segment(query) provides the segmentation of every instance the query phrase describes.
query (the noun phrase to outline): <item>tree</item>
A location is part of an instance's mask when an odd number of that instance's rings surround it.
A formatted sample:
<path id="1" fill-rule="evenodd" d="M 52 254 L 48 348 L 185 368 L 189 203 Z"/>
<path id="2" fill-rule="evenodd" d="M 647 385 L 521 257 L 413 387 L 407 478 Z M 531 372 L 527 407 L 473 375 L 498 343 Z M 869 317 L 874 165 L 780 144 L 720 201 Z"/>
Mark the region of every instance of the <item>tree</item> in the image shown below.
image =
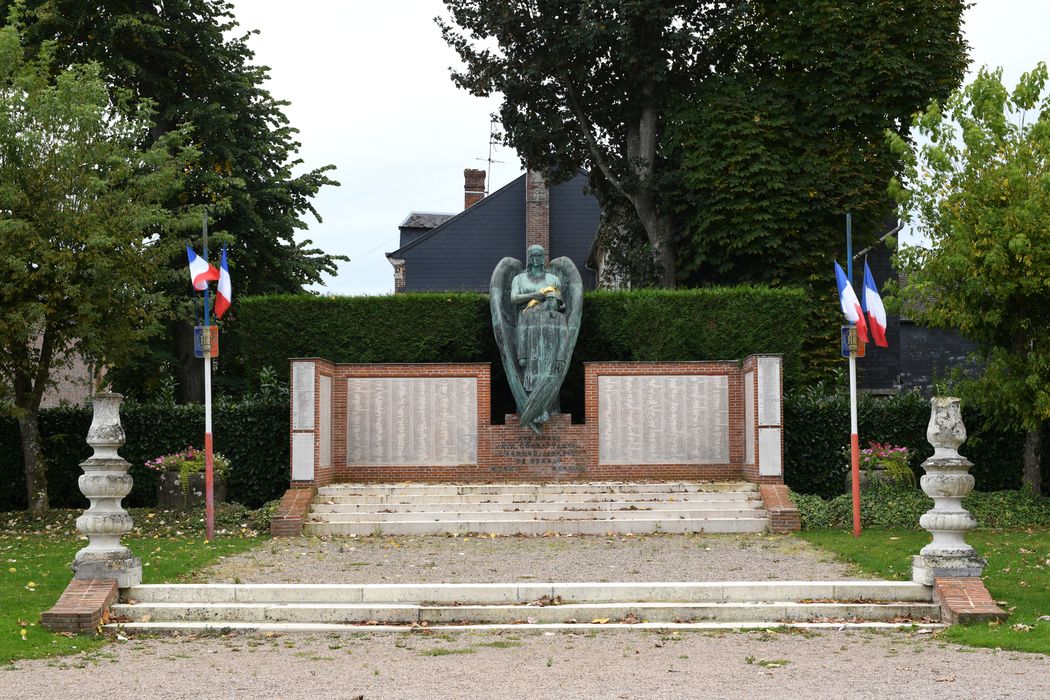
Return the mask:
<path id="1" fill-rule="evenodd" d="M 966 47 L 959 30 L 964 2 L 914 0 L 903 5 L 835 0 L 754 1 L 717 39 L 728 47 L 720 53 L 729 56 L 715 73 L 693 87 L 667 116 L 666 156 L 673 167 L 666 194 L 675 205 L 681 279 L 709 283 L 751 282 L 813 286 L 826 291 L 831 258 L 843 255 L 843 214 L 852 212 L 857 249 L 865 247 L 894 225 L 895 204 L 886 191 L 886 182 L 900 170 L 899 158 L 884 145 L 886 128 L 906 136 L 912 115 L 934 99 L 945 100 L 961 83 L 966 64 Z"/>
<path id="2" fill-rule="evenodd" d="M 1045 422 L 1050 418 L 1050 275 L 1050 97 L 1044 95 L 1048 69 L 1042 64 L 1023 76 L 1012 93 L 1002 85 L 1002 71 L 981 70 L 975 80 L 941 105 L 933 103 L 913 121 L 921 139 L 915 146 L 893 131 L 887 134 L 888 142 L 905 163 L 903 180 L 894 180 L 890 191 L 915 218 L 920 232 L 929 238 L 930 245 L 901 249 L 898 257 L 905 283 L 896 298 L 912 318 L 935 327 L 953 328 L 977 343 L 984 372 L 968 384 L 968 393 L 978 398 L 983 410 L 1002 424 L 1025 430 L 1024 482 L 1041 491 L 1040 464 Z"/>
<path id="3" fill-rule="evenodd" d="M 453 23 L 439 21 L 446 41 L 455 48 L 466 66 L 452 75 L 457 84 L 477 95 L 503 94 L 500 116 L 506 139 L 530 165 L 571 173 L 581 166 L 591 169 L 593 187 L 605 206 L 618 197 L 629 202 L 644 229 L 664 286 L 749 281 L 796 283 L 826 267 L 830 251 L 840 241 L 842 213 L 852 208 L 860 231 L 875 237 L 892 207 L 882 188 L 898 164 L 885 152 L 881 134 L 886 127 L 902 128 L 914 111 L 958 86 L 966 61 L 960 27 L 962 0 L 908 0 L 903 6 L 847 0 L 743 0 L 710 3 L 697 0 L 530 0 L 517 3 L 445 0 Z M 614 224 L 630 238 L 633 227 Z M 633 239 L 623 247 L 637 249 Z"/>
<path id="4" fill-rule="evenodd" d="M 25 0 L 25 43 L 32 51 L 52 40 L 58 67 L 97 61 L 111 90 L 129 90 L 136 98 L 152 100 L 156 106 L 153 128 L 145 140 L 145 145 L 182 123 L 190 123 L 201 156 L 180 197 L 185 201 L 208 205 L 214 242 L 229 244 L 233 284 L 240 294 L 301 292 L 306 284 L 321 283 L 323 274 L 333 274 L 343 256 L 325 254 L 307 241 L 295 242 L 295 232 L 307 229 L 306 216 L 320 217 L 310 201 L 325 185 L 338 185 L 328 174 L 335 166 L 328 165 L 296 174 L 303 162 L 294 156 L 300 144 L 282 109 L 289 103 L 275 99 L 264 87 L 269 68 L 253 65 L 254 56 L 233 15 L 233 5 L 225 0 L 167 0 L 162 3 L 145 3 L 138 0 L 112 0 L 102 3 L 85 3 L 78 0 Z M 167 339 L 160 339 L 146 365 L 154 370 L 164 360 L 176 368 L 184 401 L 202 396 L 201 374 L 192 356 L 192 327 L 184 320 L 170 322 Z M 179 319 L 191 316 L 185 281 L 182 276 L 169 290 L 172 300 L 183 300 Z M 185 267 L 184 253 L 175 253 L 168 264 L 173 270 Z M 126 377 L 128 384 L 142 384 L 145 376 Z M 14 0 L 0 1 L 0 7 L 15 5 Z"/>
<path id="5" fill-rule="evenodd" d="M 149 149 L 138 146 L 152 127 L 150 106 L 140 102 L 114 103 L 97 64 L 77 65 L 53 73 L 51 49 L 45 45 L 32 63 L 25 61 L 17 29 L 9 25 L 0 31 L 0 278 L 0 387 L 20 427 L 29 510 L 37 511 L 48 508 L 47 485 L 38 420 L 39 406 L 53 369 L 75 355 L 106 365 L 119 363 L 160 326 L 154 310 L 163 305 L 162 270 L 174 252 L 167 243 L 172 233 L 192 224 L 187 210 L 171 210 L 163 204 L 177 194 L 198 153 L 188 145 L 189 128 L 178 127 L 157 138 Z"/>
<path id="6" fill-rule="evenodd" d="M 677 281 L 673 223 L 659 188 L 663 167 L 658 149 L 668 102 L 709 70 L 715 61 L 708 38 L 732 16 L 741 2 L 707 3 L 676 0 L 617 0 L 580 2 L 576 0 L 531 0 L 513 3 L 478 0 L 444 0 L 455 25 L 438 19 L 444 37 L 466 64 L 464 70 L 452 72 L 455 83 L 476 95 L 503 94 L 500 116 L 507 143 L 517 149 L 530 168 L 552 170 L 554 178 L 571 176 L 581 165 L 599 173 L 604 185 L 631 204 L 647 235 L 663 286 L 673 288 Z M 498 51 L 488 47 L 495 41 Z"/>

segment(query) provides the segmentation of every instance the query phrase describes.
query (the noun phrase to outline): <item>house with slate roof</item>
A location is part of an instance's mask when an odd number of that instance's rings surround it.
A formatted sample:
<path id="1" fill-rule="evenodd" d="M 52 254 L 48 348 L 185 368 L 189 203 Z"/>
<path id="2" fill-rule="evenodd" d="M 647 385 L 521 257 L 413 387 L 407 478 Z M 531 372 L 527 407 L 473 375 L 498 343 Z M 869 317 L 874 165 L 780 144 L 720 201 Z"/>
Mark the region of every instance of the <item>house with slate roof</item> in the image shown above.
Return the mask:
<path id="1" fill-rule="evenodd" d="M 597 199 L 586 191 L 588 173 L 581 171 L 565 182 L 549 185 L 539 172 L 529 171 L 486 197 L 484 191 L 485 171 L 468 169 L 464 173 L 464 210 L 457 215 L 411 212 L 400 225 L 400 248 L 385 255 L 394 267 L 395 292 L 448 291 L 488 292 L 492 271 L 501 259 L 508 256 L 524 260 L 526 248 L 534 244 L 543 245 L 549 259 L 566 256 L 576 264 L 586 289 L 595 289 L 598 274 L 587 265 L 602 213 Z"/>

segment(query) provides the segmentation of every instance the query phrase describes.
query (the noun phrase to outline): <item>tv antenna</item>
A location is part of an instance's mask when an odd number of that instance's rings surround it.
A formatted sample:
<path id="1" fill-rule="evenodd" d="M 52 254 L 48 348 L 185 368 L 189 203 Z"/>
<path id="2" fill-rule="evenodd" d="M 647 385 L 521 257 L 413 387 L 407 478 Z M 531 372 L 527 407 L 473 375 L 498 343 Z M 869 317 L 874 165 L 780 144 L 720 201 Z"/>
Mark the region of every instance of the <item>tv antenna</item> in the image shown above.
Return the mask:
<path id="1" fill-rule="evenodd" d="M 494 160 L 493 156 L 496 145 L 496 125 L 498 118 L 494 113 L 490 115 L 490 131 L 488 149 L 488 158 L 476 158 L 476 160 L 487 162 L 487 169 L 484 194 L 488 197 L 491 181 L 491 168 L 493 163 L 501 164 L 505 161 Z"/>

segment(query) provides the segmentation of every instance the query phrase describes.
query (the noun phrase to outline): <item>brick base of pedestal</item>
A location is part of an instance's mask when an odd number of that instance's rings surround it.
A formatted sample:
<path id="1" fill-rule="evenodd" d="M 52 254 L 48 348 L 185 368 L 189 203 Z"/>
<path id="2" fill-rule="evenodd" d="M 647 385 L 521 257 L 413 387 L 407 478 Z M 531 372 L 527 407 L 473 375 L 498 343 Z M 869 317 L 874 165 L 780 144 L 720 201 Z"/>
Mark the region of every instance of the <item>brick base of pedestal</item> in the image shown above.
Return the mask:
<path id="1" fill-rule="evenodd" d="M 999 620 L 1005 620 L 1008 616 L 1007 612 L 999 608 L 980 578 L 968 577 L 964 578 L 936 578 L 933 585 L 934 601 L 942 607 L 942 621 L 952 624 L 969 624 Z"/>
<path id="2" fill-rule="evenodd" d="M 110 605 L 115 602 L 118 592 L 117 581 L 112 579 L 73 579 L 52 608 L 41 615 L 41 626 L 55 632 L 80 633 L 95 633 L 108 619 Z"/>
<path id="3" fill-rule="evenodd" d="M 781 484 L 761 484 L 760 491 L 763 502 L 770 515 L 771 532 L 778 533 L 796 532 L 800 530 L 800 513 L 791 498 L 788 486 Z"/>
<path id="4" fill-rule="evenodd" d="M 311 503 L 317 492 L 315 488 L 289 488 L 281 499 L 276 513 L 271 520 L 270 525 L 271 534 L 276 537 L 291 537 L 301 535 L 305 519 Z"/>

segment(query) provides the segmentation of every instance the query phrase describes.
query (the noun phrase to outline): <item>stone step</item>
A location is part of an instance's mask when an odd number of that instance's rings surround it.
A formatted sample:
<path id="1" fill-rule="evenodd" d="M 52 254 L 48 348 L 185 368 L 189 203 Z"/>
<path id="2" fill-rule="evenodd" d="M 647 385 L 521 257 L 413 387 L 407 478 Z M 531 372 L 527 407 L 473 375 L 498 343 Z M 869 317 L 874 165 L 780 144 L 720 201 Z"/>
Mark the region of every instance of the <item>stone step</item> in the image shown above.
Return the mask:
<path id="1" fill-rule="evenodd" d="M 562 521 L 604 519 L 609 520 L 653 520 L 654 516 L 661 520 L 674 519 L 712 519 L 765 517 L 757 509 L 669 510 L 652 511 L 638 510 L 608 511 L 574 510 L 539 510 L 524 509 L 508 511 L 459 512 L 455 511 L 409 512 L 369 512 L 365 513 L 325 512 L 312 511 L 309 522 L 322 523 L 389 522 L 409 522 L 424 521 L 441 522 L 530 520 L 545 521 Z"/>
<path id="2" fill-rule="evenodd" d="M 490 623 L 563 623 L 631 620 L 668 623 L 702 621 L 735 622 L 819 622 L 852 620 L 893 621 L 904 619 L 919 621 L 937 621 L 941 610 L 932 603 L 895 602 L 886 603 L 866 602 L 693 602 L 574 603 L 555 605 L 489 604 L 485 605 L 424 605 L 404 603 L 323 603 L 164 603 L 114 604 L 110 613 L 116 621 L 263 622 L 306 623 L 361 623 L 374 622 L 395 624 Z"/>
<path id="3" fill-rule="evenodd" d="M 713 500 L 709 499 L 693 500 L 678 499 L 673 501 L 633 501 L 623 500 L 598 502 L 532 501 L 524 503 L 456 503 L 452 504 L 430 503 L 398 503 L 382 504 L 342 503 L 314 503 L 311 507 L 311 513 L 381 513 L 385 512 L 406 513 L 457 512 L 463 513 L 478 512 L 513 512 L 525 510 L 554 511 L 610 511 L 621 512 L 626 511 L 657 512 L 699 508 L 714 510 L 756 510 L 764 508 L 760 499 L 738 500 Z"/>
<path id="4" fill-rule="evenodd" d="M 566 603 L 601 602 L 618 603 L 638 601 L 686 602 L 751 601 L 869 601 L 932 602 L 931 588 L 910 581 L 840 580 L 836 581 L 624 582 L 394 584 L 143 584 L 124 590 L 121 599 L 147 603 L 282 603 L 305 602 L 360 603 L 462 603 L 485 604 L 531 603 L 544 598 L 557 598 Z"/>
<path id="5" fill-rule="evenodd" d="M 347 495 L 326 494 L 315 497 L 313 504 L 509 504 L 555 502 L 566 503 L 597 503 L 622 501 L 618 494 L 568 493 L 541 495 L 520 493 L 460 494 L 435 494 Z M 757 492 L 724 492 L 632 492 L 630 501 L 641 504 L 648 502 L 662 502 L 747 501 L 761 499 Z"/>
<path id="6" fill-rule="evenodd" d="M 135 632 L 145 634 L 251 632 L 272 634 L 303 633 L 349 634 L 402 633 L 425 630 L 446 633 L 479 631 L 483 632 L 510 631 L 517 633 L 536 633 L 556 631 L 621 631 L 625 630 L 669 632 L 682 631 L 753 630 L 787 628 L 818 631 L 847 629 L 881 631 L 903 629 L 940 630 L 946 626 L 941 623 L 919 623 L 903 620 L 899 622 L 784 622 L 780 621 L 671 623 L 657 622 L 608 623 L 482 624 L 428 625 L 424 628 L 413 625 L 390 625 L 374 624 L 364 625 L 321 623 L 199 622 L 170 621 L 166 622 L 132 622 L 110 623 L 103 626 L 112 633 Z"/>
<path id="7" fill-rule="evenodd" d="M 473 533 L 499 535 L 542 535 L 550 533 L 578 535 L 665 533 L 731 533 L 762 532 L 768 529 L 770 521 L 764 511 L 754 511 L 762 517 L 738 517 L 725 518 L 612 520 L 607 518 L 568 520 L 485 520 L 445 521 L 419 520 L 346 522 L 340 523 L 304 522 L 303 534 L 309 536 L 411 536 Z"/>
<path id="8" fill-rule="evenodd" d="M 334 484 L 318 488 L 318 495 L 441 495 L 500 494 L 617 493 L 690 493 L 732 491 L 758 491 L 757 485 L 746 482 L 566 482 L 562 483 L 451 484 L 424 484 L 416 483 L 394 484 Z"/>

